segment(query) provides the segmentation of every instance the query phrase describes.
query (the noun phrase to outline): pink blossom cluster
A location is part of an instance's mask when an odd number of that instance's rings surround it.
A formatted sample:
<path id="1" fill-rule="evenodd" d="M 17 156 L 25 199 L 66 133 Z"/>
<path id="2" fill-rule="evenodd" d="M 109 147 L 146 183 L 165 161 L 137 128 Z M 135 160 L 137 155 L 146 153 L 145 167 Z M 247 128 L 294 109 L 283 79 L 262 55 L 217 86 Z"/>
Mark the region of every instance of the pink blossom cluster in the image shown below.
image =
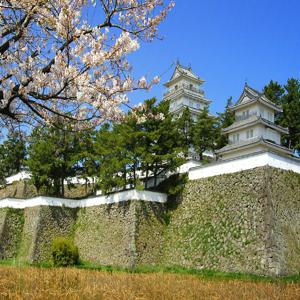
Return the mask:
<path id="1" fill-rule="evenodd" d="M 80 128 L 95 126 L 106 120 L 119 120 L 122 113 L 121 104 L 128 102 L 127 93 L 136 89 L 147 89 L 160 81 L 158 76 L 148 82 L 145 77 L 135 80 L 131 74 L 131 67 L 127 59 L 129 54 L 138 50 L 142 41 L 150 41 L 157 36 L 158 26 L 173 6 L 174 1 L 165 6 L 163 0 L 41 0 L 0 0 L 0 19 L 0 126 L 6 126 L 11 122 L 26 123 L 34 125 L 38 122 L 52 123 L 60 117 Z M 94 16 L 93 23 L 88 19 L 87 14 L 92 12 Z"/>

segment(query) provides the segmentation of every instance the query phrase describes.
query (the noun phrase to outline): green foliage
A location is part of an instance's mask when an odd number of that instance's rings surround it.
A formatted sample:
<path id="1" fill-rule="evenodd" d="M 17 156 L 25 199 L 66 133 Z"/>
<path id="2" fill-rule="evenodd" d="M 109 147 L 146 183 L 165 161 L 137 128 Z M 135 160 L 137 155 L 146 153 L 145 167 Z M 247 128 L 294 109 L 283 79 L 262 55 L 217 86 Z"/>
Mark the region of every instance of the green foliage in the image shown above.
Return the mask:
<path id="1" fill-rule="evenodd" d="M 156 187 L 157 177 L 167 172 L 175 170 L 182 161 L 178 154 L 183 151 L 177 138 L 178 134 L 177 129 L 172 122 L 172 118 L 168 115 L 169 103 L 163 102 L 156 105 L 156 99 L 145 100 L 144 108 L 140 111 L 128 113 L 122 123 L 116 123 L 111 126 L 107 124 L 103 126 L 96 135 L 95 146 L 95 152 L 100 161 L 100 167 L 98 175 L 99 181 L 99 186 L 102 191 L 107 192 L 129 188 L 141 187 L 141 183 L 138 174 L 144 173 L 145 183 L 152 175 L 154 178 L 154 184 Z"/>
<path id="2" fill-rule="evenodd" d="M 186 107 L 183 112 L 182 116 L 181 116 L 174 122 L 176 125 L 178 133 L 178 137 L 177 138 L 180 142 L 181 147 L 185 158 L 187 158 L 189 154 L 189 151 L 193 144 L 193 140 L 192 133 L 193 135 L 194 124 L 190 111 L 188 107 Z"/>
<path id="3" fill-rule="evenodd" d="M 53 262 L 54 266 L 59 267 L 63 267 L 77 265 L 79 262 L 79 253 L 78 248 L 73 242 L 73 241 L 60 237 L 55 239 L 54 239 L 52 243 L 52 254 Z"/>
<path id="4" fill-rule="evenodd" d="M 222 129 L 228 127 L 234 123 L 235 119 L 234 112 L 231 111 L 230 108 L 233 104 L 232 101 L 232 97 L 231 97 L 227 100 L 227 104 L 224 112 L 218 114 L 218 129 L 216 141 L 216 149 L 219 149 L 227 145 L 228 143 L 228 138 L 226 135 L 222 134 Z"/>
<path id="5" fill-rule="evenodd" d="M 276 116 L 276 123 L 280 125 L 289 129 L 289 134 L 283 137 L 283 143 L 284 145 L 293 149 L 300 150 L 300 84 L 299 80 L 292 78 L 287 81 L 286 85 L 282 86 L 276 82 L 272 81 L 264 87 L 264 92 L 268 99 L 279 105 L 281 105 L 283 109 L 283 113 Z"/>
<path id="6" fill-rule="evenodd" d="M 198 154 L 201 160 L 203 160 L 203 153 L 208 150 L 214 151 L 216 146 L 216 141 L 218 134 L 217 119 L 214 117 L 209 115 L 208 109 L 206 106 L 200 113 L 196 122 L 193 129 L 192 139 L 195 150 Z"/>
<path id="7" fill-rule="evenodd" d="M 9 134 L 3 144 L 0 145 L 0 183 L 4 183 L 5 176 L 6 177 L 13 175 L 21 171 L 24 166 L 26 155 L 26 145 L 25 138 L 20 132 L 14 132 Z"/>
<path id="8" fill-rule="evenodd" d="M 154 186 L 157 186 L 157 180 L 158 176 L 166 174 L 168 172 L 174 171 L 184 160 L 180 154 L 184 151 L 183 146 L 179 137 L 177 128 L 172 119 L 172 117 L 169 113 L 169 101 L 164 101 L 155 106 L 155 99 L 146 100 L 146 106 L 147 114 L 155 117 L 147 119 L 143 124 L 144 137 L 143 138 L 143 149 L 141 169 L 146 175 L 146 183 L 150 173 L 154 178 Z M 159 114 L 163 116 L 163 119 L 159 118 Z"/>
<path id="9" fill-rule="evenodd" d="M 126 149 L 122 146 L 124 146 L 123 141 L 124 141 L 123 136 L 118 133 L 114 130 L 107 123 L 96 133 L 95 142 L 95 152 L 100 162 L 100 167 L 98 175 L 97 173 L 98 181 L 98 185 L 100 189 L 104 192 L 110 192 L 114 189 L 117 189 L 122 187 L 126 187 L 127 180 L 126 175 L 127 171 L 126 169 L 126 165 L 128 161 L 126 155 Z"/>
<path id="10" fill-rule="evenodd" d="M 57 127 L 39 127 L 33 131 L 30 137 L 28 151 L 29 157 L 27 161 L 27 165 L 32 173 L 32 178 L 31 180 L 38 190 L 45 189 L 47 194 L 64 197 L 64 180 L 68 178 L 76 175 L 78 160 L 78 153 L 80 153 L 80 146 L 79 142 L 80 138 L 79 133 L 72 132 L 65 129 L 61 129 Z"/>
<path id="11" fill-rule="evenodd" d="M 284 88 L 277 82 L 272 80 L 271 80 L 268 85 L 265 86 L 263 91 L 265 96 L 270 100 L 276 104 L 281 106 L 283 104 L 282 102 L 282 98 L 285 92 Z"/>
<path id="12" fill-rule="evenodd" d="M 160 192 L 165 193 L 171 196 L 176 196 L 180 194 L 183 190 L 188 180 L 188 178 L 187 174 L 174 174 L 169 177 L 157 186 L 156 190 Z"/>

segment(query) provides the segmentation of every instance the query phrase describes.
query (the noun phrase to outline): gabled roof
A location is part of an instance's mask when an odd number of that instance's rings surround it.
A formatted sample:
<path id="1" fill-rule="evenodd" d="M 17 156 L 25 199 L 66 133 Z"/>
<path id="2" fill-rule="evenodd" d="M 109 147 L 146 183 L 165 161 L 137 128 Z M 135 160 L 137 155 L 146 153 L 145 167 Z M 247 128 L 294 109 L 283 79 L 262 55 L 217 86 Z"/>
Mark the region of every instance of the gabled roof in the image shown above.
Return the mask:
<path id="1" fill-rule="evenodd" d="M 255 145 L 263 145 L 273 150 L 285 153 L 286 154 L 292 155 L 293 151 L 281 145 L 271 142 L 260 137 L 256 137 L 258 138 L 253 138 L 248 140 L 242 141 L 238 143 L 226 145 L 226 146 L 216 151 L 216 153 L 221 154 L 238 151 L 241 149 L 243 149 L 251 147 Z"/>
<path id="2" fill-rule="evenodd" d="M 205 81 L 200 78 L 193 72 L 191 67 L 186 67 L 177 63 L 176 67 L 172 75 L 170 80 L 164 85 L 167 86 L 172 82 L 177 80 L 176 79 L 183 76 L 188 78 L 199 83 L 200 84 L 205 83 L 203 82 Z"/>
<path id="3" fill-rule="evenodd" d="M 288 128 L 285 128 L 267 120 L 267 119 L 262 118 L 261 116 L 254 115 L 250 117 L 239 121 L 234 122 L 233 124 L 228 127 L 225 128 L 221 131 L 224 133 L 228 133 L 236 131 L 247 128 L 253 126 L 257 124 L 262 124 L 284 134 L 288 134 Z"/>
<path id="4" fill-rule="evenodd" d="M 172 80 L 177 77 L 184 74 L 195 79 L 199 79 L 197 75 L 194 73 L 193 72 L 191 67 L 186 67 L 179 64 L 177 64 L 172 76 L 170 80 Z"/>
<path id="5" fill-rule="evenodd" d="M 282 108 L 278 106 L 273 102 L 271 101 L 262 93 L 249 86 L 248 84 L 245 84 L 245 86 L 242 94 L 236 104 L 231 107 L 231 110 L 234 111 L 239 108 L 257 102 L 261 103 L 273 109 L 278 112 L 282 112 Z"/>

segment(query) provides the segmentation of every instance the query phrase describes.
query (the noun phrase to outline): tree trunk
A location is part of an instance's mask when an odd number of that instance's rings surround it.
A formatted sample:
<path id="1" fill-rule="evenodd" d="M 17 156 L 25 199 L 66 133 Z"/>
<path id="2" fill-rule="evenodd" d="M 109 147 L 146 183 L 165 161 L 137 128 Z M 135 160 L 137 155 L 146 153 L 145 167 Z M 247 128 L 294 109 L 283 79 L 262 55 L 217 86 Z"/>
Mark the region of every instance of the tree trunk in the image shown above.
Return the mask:
<path id="1" fill-rule="evenodd" d="M 157 183 L 157 163 L 155 163 L 154 179 L 154 186 L 156 189 Z"/>
<path id="2" fill-rule="evenodd" d="M 134 162 L 133 176 L 133 188 L 137 187 L 136 186 L 136 167 Z"/>
<path id="3" fill-rule="evenodd" d="M 146 167 L 146 174 L 145 185 L 145 189 L 149 188 L 148 187 L 148 183 L 149 173 L 149 166 L 147 162 Z"/>
<path id="4" fill-rule="evenodd" d="M 61 195 L 64 199 L 65 188 L 64 190 L 64 178 L 62 178 L 61 181 Z"/>
<path id="5" fill-rule="evenodd" d="M 199 155 L 200 161 L 204 160 L 203 159 L 203 152 L 200 152 Z"/>
<path id="6" fill-rule="evenodd" d="M 125 166 L 123 173 L 123 177 L 124 183 L 123 190 L 126 190 L 127 181 L 126 174 L 127 176 L 126 168 Z"/>

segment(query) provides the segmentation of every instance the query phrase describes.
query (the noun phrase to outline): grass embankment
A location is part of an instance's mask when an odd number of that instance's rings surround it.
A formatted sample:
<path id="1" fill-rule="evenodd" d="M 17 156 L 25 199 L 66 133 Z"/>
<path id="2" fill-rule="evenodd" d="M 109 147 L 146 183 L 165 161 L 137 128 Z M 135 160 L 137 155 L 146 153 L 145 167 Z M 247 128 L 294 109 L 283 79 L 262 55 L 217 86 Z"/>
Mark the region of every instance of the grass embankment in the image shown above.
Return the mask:
<path id="1" fill-rule="evenodd" d="M 52 268 L 22 267 L 2 265 L 0 269 L 0 299 L 122 299 L 226 299 L 281 299 L 300 299 L 300 282 L 273 281 L 267 278 L 259 281 L 254 279 L 255 277 L 249 277 L 249 282 L 245 277 L 236 281 L 237 275 L 226 276 L 222 273 L 214 273 L 204 272 L 194 275 L 183 274 L 160 273 L 130 273 L 113 269 L 108 271 L 73 268 Z"/>

